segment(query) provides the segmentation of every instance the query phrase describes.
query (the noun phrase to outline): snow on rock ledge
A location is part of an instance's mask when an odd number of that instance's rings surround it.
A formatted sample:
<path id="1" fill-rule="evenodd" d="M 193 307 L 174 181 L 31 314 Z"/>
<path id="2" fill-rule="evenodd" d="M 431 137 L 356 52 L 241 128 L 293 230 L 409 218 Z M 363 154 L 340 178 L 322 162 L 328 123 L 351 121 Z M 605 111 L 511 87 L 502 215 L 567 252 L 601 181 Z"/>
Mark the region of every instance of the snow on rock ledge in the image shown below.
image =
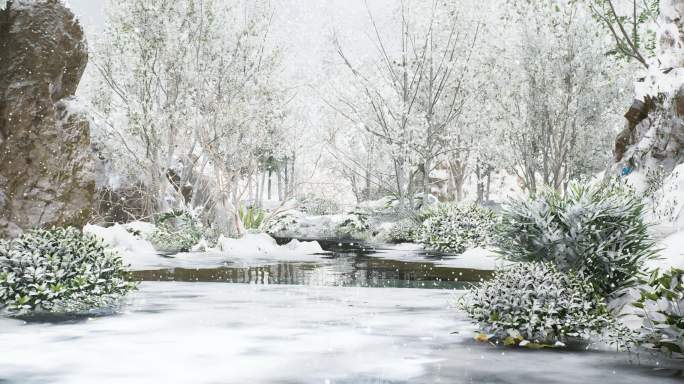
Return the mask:
<path id="1" fill-rule="evenodd" d="M 308 259 L 311 255 L 325 253 L 317 241 L 307 242 L 301 242 L 296 239 L 285 245 L 280 246 L 276 242 L 276 240 L 267 234 L 259 233 L 261 234 L 247 234 L 242 238 L 236 239 L 221 237 L 218 242 L 217 250 L 229 256 L 239 258 L 286 258 L 289 260 L 304 258 Z"/>

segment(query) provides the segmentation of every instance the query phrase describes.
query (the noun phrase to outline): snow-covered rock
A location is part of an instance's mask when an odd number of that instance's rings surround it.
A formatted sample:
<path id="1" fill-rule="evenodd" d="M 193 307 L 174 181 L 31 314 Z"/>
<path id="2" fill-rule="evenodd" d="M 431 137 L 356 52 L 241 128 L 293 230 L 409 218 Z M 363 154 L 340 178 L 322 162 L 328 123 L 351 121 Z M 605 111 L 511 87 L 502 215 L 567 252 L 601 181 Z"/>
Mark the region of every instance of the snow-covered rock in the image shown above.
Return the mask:
<path id="1" fill-rule="evenodd" d="M 0 32 L 0 237 L 17 235 L 27 228 L 71 225 L 81 227 L 88 219 L 95 197 L 95 182 L 91 152 L 89 122 L 74 96 L 88 59 L 88 52 L 83 30 L 72 12 L 59 1 L 40 1 L 16 0 L 0 14 L 1 23 Z"/>
<path id="2" fill-rule="evenodd" d="M 315 241 L 309 242 L 301 242 L 296 239 L 282 246 L 277 244 L 276 240 L 267 234 L 261 233 L 257 234 L 248 234 L 241 238 L 236 239 L 221 237 L 218 242 L 216 250 L 221 252 L 227 256 L 235 258 L 285 258 L 289 260 L 296 259 L 303 257 L 308 258 L 308 256 L 324 252 L 319 243 Z"/>

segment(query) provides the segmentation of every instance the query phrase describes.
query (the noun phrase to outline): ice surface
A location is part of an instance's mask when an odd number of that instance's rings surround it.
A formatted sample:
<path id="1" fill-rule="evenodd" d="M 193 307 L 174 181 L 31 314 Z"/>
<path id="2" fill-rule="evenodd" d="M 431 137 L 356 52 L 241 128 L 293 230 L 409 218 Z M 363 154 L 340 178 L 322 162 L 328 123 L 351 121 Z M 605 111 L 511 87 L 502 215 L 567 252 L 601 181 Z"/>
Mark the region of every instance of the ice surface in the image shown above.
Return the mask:
<path id="1" fill-rule="evenodd" d="M 477 343 L 472 340 L 473 326 L 456 310 L 450 307 L 456 296 L 455 291 L 441 290 L 275 286 L 210 283 L 143 283 L 120 315 L 67 324 L 27 324 L 12 320 L 0 320 L 0 382 L 29 384 L 36 383 L 350 383 L 619 383 L 676 382 L 652 369 L 653 365 L 642 357 L 641 366 L 629 363 L 630 355 L 593 351 L 519 351 Z"/>

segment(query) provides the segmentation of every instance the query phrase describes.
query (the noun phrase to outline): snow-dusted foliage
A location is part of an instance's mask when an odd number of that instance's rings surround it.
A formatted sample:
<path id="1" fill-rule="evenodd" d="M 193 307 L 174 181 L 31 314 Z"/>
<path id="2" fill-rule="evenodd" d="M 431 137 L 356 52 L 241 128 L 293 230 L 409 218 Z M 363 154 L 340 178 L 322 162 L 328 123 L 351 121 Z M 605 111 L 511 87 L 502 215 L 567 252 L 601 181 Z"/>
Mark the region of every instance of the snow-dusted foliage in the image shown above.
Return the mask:
<path id="1" fill-rule="evenodd" d="M 112 250 L 107 248 L 97 236 L 85 234 L 73 227 L 48 230 L 35 230 L 13 240 L 0 240 L 0 307 L 10 313 L 17 314 L 35 311 L 62 312 L 84 311 L 113 304 L 119 297 L 134 289 L 134 285 L 126 280 L 126 271 L 122 259 Z"/>
<path id="2" fill-rule="evenodd" d="M 94 45 L 91 88 L 93 113 L 96 117 L 93 141 L 99 155 L 126 189 L 138 185 L 144 216 L 161 213 L 171 209 L 194 209 L 202 206 L 202 221 L 214 223 L 225 233 L 232 229 L 242 232 L 237 211 L 242 201 L 256 189 L 257 200 L 262 201 L 267 183 L 265 174 L 277 169 L 290 150 L 285 145 L 286 92 L 276 77 L 281 63 L 277 48 L 269 41 L 272 10 L 261 2 L 199 0 L 123 0 L 108 2 L 108 18 L 101 37 Z"/>
<path id="3" fill-rule="evenodd" d="M 656 349 L 673 355 L 679 358 L 684 358 L 684 270 L 674 269 L 661 273 L 655 270 L 642 290 L 640 299 L 632 305 L 643 310 L 640 314 L 644 321 L 641 331 L 641 345 L 650 348 Z"/>
<path id="4" fill-rule="evenodd" d="M 496 272 L 494 278 L 474 287 L 464 296 L 461 306 L 473 320 L 479 324 L 482 333 L 477 339 L 502 342 L 506 345 L 515 345 L 534 348 L 546 346 L 563 346 L 569 342 L 585 342 L 593 337 L 603 335 L 607 329 L 614 339 L 621 337 L 622 331 L 615 321 L 602 298 L 596 293 L 591 284 L 581 277 L 560 272 L 552 264 L 538 263 L 520 263 Z"/>
<path id="5" fill-rule="evenodd" d="M 158 251 L 173 253 L 190 251 L 192 247 L 198 243 L 202 237 L 203 233 L 201 227 L 189 212 L 173 211 L 159 216 L 156 221 L 157 228 L 148 239 Z"/>
<path id="6" fill-rule="evenodd" d="M 296 216 L 287 212 L 268 218 L 264 224 L 263 228 L 264 232 L 272 235 L 276 235 L 282 233 L 286 233 L 292 231 L 297 225 L 298 221 Z"/>
<path id="7" fill-rule="evenodd" d="M 486 245 L 492 237 L 496 223 L 496 216 L 492 210 L 475 204 L 442 204 L 426 209 L 419 215 L 422 225 L 418 228 L 416 236 L 417 241 L 423 244 L 429 249 L 444 252 L 462 253 L 468 249 Z"/>
<path id="8" fill-rule="evenodd" d="M 617 131 L 615 127 L 624 121 L 624 106 L 630 102 L 628 93 L 632 74 L 629 69 L 606 54 L 613 46 L 612 38 L 591 17 L 582 2 L 532 0 L 528 1 L 512 1 L 509 6 L 498 7 L 502 20 L 493 26 L 496 38 L 489 53 L 492 59 L 490 64 L 498 79 L 485 84 L 487 121 L 494 120 L 499 127 L 502 154 L 525 188 L 532 192 L 544 185 L 551 185 L 560 190 L 570 180 L 592 175 L 604 169 L 610 160 L 611 147 Z M 503 34 L 499 28 L 508 27 Z"/>
<path id="9" fill-rule="evenodd" d="M 369 219 L 369 215 L 364 212 L 353 212 L 345 216 L 343 221 L 336 226 L 335 231 L 335 235 L 341 238 L 358 239 L 367 239 L 370 235 L 371 225 Z"/>
<path id="10" fill-rule="evenodd" d="M 300 209 L 304 212 L 309 215 L 315 216 L 326 215 L 333 215 L 341 213 L 341 209 L 338 203 L 334 200 L 326 198 L 314 196 L 310 196 L 303 199 L 300 203 Z"/>
<path id="11" fill-rule="evenodd" d="M 413 242 L 416 241 L 417 234 L 419 233 L 419 228 L 420 224 L 416 220 L 410 219 L 404 219 L 394 223 L 387 233 L 386 236 L 388 241 L 395 243 Z"/>
<path id="12" fill-rule="evenodd" d="M 588 279 L 599 293 L 607 295 L 634 284 L 642 274 L 643 266 L 646 261 L 653 258 L 656 252 L 653 241 L 642 218 L 644 203 L 626 187 L 616 182 L 606 182 L 588 186 L 577 183 L 571 184 L 564 196 L 549 188 L 530 198 L 512 199 L 504 206 L 501 223 L 499 227 L 500 253 L 512 261 L 552 261 L 561 271 L 575 271 Z"/>

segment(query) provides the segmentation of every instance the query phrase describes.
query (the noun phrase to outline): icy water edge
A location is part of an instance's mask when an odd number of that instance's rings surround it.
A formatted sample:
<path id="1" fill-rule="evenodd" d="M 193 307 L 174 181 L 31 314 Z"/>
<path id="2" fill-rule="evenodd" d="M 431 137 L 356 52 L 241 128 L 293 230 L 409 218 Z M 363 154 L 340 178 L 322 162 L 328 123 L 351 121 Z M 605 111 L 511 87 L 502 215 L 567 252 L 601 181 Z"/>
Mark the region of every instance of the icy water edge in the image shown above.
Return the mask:
<path id="1" fill-rule="evenodd" d="M 136 273 L 144 281 L 116 315 L 58 323 L 28 323 L 6 319 L 0 320 L 0 383 L 429 383 L 666 383 L 683 382 L 672 374 L 672 362 L 610 351 L 523 351 L 477 343 L 472 338 L 475 328 L 454 306 L 465 283 L 489 276 L 487 272 L 438 266 L 430 255 L 410 255 L 406 258 L 375 258 L 371 252 L 345 249 L 314 262 L 276 262 L 257 265 L 242 265 L 224 262 L 213 268 L 176 268 Z"/>

